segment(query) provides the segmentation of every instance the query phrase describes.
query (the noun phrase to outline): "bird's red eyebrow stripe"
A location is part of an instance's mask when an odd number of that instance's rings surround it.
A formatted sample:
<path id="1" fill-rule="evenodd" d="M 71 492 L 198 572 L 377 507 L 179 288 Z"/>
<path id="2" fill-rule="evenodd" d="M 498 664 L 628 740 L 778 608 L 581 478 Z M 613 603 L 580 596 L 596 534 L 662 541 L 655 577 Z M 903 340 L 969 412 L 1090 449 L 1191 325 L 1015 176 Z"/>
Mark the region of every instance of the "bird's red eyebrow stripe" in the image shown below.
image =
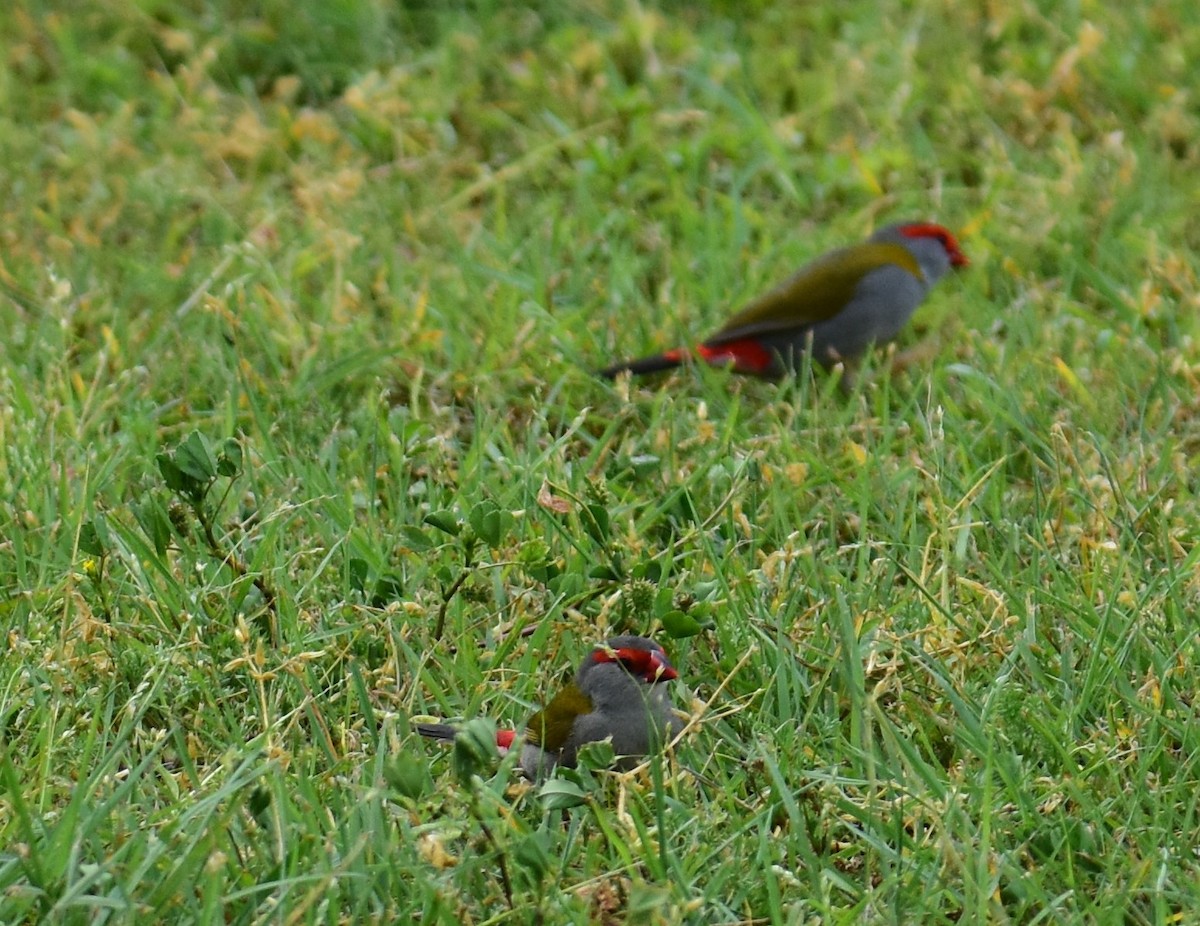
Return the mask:
<path id="1" fill-rule="evenodd" d="M 601 648 L 596 651 L 595 660 L 599 662 L 620 662 L 639 676 L 667 682 L 678 677 L 676 670 L 663 660 L 665 655 L 661 650 L 648 650 L 633 648 L 620 648 L 613 650 Z"/>
<path id="2" fill-rule="evenodd" d="M 658 655 L 652 651 L 634 648 L 621 648 L 611 649 L 607 647 L 600 647 L 595 651 L 595 662 L 622 662 L 635 665 L 639 667 L 651 664 L 653 656 Z"/>
<path id="3" fill-rule="evenodd" d="M 912 238 L 932 237 L 940 240 L 950 257 L 952 266 L 965 266 L 969 264 L 969 260 L 961 250 L 953 234 L 943 227 L 932 223 L 914 223 L 900 228 L 901 235 Z"/>

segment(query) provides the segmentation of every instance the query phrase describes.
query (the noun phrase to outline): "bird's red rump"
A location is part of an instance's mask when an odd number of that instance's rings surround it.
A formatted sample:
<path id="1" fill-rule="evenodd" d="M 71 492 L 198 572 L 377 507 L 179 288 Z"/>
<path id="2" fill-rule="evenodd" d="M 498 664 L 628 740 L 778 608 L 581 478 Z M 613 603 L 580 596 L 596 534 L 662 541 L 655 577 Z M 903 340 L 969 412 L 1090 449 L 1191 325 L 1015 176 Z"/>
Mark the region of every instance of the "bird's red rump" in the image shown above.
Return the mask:
<path id="1" fill-rule="evenodd" d="M 932 223 L 914 223 L 902 227 L 900 231 L 905 237 L 916 238 L 932 237 L 938 239 L 949 255 L 952 266 L 959 267 L 969 265 L 969 260 L 961 250 L 953 234 L 942 226 Z"/>
<path id="2" fill-rule="evenodd" d="M 632 674 L 650 683 L 673 680 L 678 677 L 676 670 L 665 660 L 665 654 L 660 650 L 650 650 L 634 648 L 620 648 L 612 650 L 602 648 L 597 650 L 594 657 L 596 662 L 619 662 Z"/>
<path id="3" fill-rule="evenodd" d="M 774 362 L 774 354 L 757 341 L 752 339 L 729 341 L 716 346 L 699 345 L 695 351 L 709 364 L 715 366 L 731 365 L 736 373 L 761 374 L 768 370 Z"/>
<path id="4" fill-rule="evenodd" d="M 496 739 L 498 749 L 503 753 L 511 749 L 516 737 L 516 732 L 512 730 L 503 730 L 497 732 Z"/>

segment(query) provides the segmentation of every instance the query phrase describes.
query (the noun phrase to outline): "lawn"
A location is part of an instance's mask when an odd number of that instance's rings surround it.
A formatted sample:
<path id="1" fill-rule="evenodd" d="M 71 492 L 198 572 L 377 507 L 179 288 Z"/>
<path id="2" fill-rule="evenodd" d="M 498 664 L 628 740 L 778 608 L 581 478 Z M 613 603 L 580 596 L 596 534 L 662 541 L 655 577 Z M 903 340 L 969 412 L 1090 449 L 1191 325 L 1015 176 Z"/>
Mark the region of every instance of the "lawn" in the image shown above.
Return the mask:
<path id="1" fill-rule="evenodd" d="M 937 0 L 816 2 L 242 0 L 13 1 L 0 14 L 0 626 L 0 923 L 1183 923 L 1200 907 L 1200 738 L 1197 612 L 1200 601 L 1200 15 L 1193 0 L 965 3 Z M 938 220 L 956 233 L 972 265 L 938 285 L 897 345 L 874 352 L 850 390 L 819 369 L 770 383 L 707 368 L 609 384 L 593 372 L 618 359 L 693 342 L 812 257 L 902 218 Z M 414 718 L 520 725 L 598 640 L 624 631 L 655 636 L 681 673 L 673 691 L 690 729 L 670 753 L 627 775 L 602 770 L 602 754 L 542 786 L 519 781 L 512 760 L 419 739 Z"/>

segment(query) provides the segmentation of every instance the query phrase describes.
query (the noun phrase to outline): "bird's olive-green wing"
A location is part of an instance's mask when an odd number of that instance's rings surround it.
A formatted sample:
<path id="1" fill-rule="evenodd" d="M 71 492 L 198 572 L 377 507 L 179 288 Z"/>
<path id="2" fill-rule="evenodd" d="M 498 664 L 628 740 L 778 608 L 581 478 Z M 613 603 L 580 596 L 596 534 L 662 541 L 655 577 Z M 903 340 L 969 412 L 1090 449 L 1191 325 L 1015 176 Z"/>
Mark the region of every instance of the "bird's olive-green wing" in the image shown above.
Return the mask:
<path id="1" fill-rule="evenodd" d="M 565 746 L 576 718 L 593 710 L 591 699 L 572 681 L 558 692 L 550 702 L 530 717 L 526 728 L 525 739 L 530 743 L 548 751 L 557 752 Z"/>
<path id="2" fill-rule="evenodd" d="M 910 252 L 901 245 L 884 242 L 869 242 L 835 250 L 804 267 L 784 283 L 750 303 L 731 318 L 722 329 L 703 343 L 708 347 L 744 338 L 804 329 L 832 317 L 849 302 L 862 278 L 870 271 L 889 264 L 903 268 L 918 278 L 923 277 L 919 265 Z"/>

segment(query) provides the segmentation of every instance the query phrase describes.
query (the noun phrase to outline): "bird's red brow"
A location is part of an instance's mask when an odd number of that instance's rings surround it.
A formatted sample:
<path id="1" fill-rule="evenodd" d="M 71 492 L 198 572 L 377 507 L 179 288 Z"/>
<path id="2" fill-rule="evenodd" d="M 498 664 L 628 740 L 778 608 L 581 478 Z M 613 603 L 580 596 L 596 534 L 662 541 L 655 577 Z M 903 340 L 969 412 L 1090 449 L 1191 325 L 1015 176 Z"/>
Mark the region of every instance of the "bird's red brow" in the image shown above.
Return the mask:
<path id="1" fill-rule="evenodd" d="M 619 662 L 635 675 L 651 681 L 658 680 L 666 681 L 677 677 L 677 673 L 665 660 L 665 654 L 660 650 L 649 650 L 633 648 L 618 648 L 613 650 L 597 649 L 595 656 L 596 662 Z"/>
<path id="2" fill-rule="evenodd" d="M 900 231 L 905 237 L 916 238 L 929 237 L 936 238 L 946 250 L 953 266 L 965 266 L 970 262 L 961 250 L 953 234 L 943 227 L 932 223 L 915 223 L 901 227 Z"/>

